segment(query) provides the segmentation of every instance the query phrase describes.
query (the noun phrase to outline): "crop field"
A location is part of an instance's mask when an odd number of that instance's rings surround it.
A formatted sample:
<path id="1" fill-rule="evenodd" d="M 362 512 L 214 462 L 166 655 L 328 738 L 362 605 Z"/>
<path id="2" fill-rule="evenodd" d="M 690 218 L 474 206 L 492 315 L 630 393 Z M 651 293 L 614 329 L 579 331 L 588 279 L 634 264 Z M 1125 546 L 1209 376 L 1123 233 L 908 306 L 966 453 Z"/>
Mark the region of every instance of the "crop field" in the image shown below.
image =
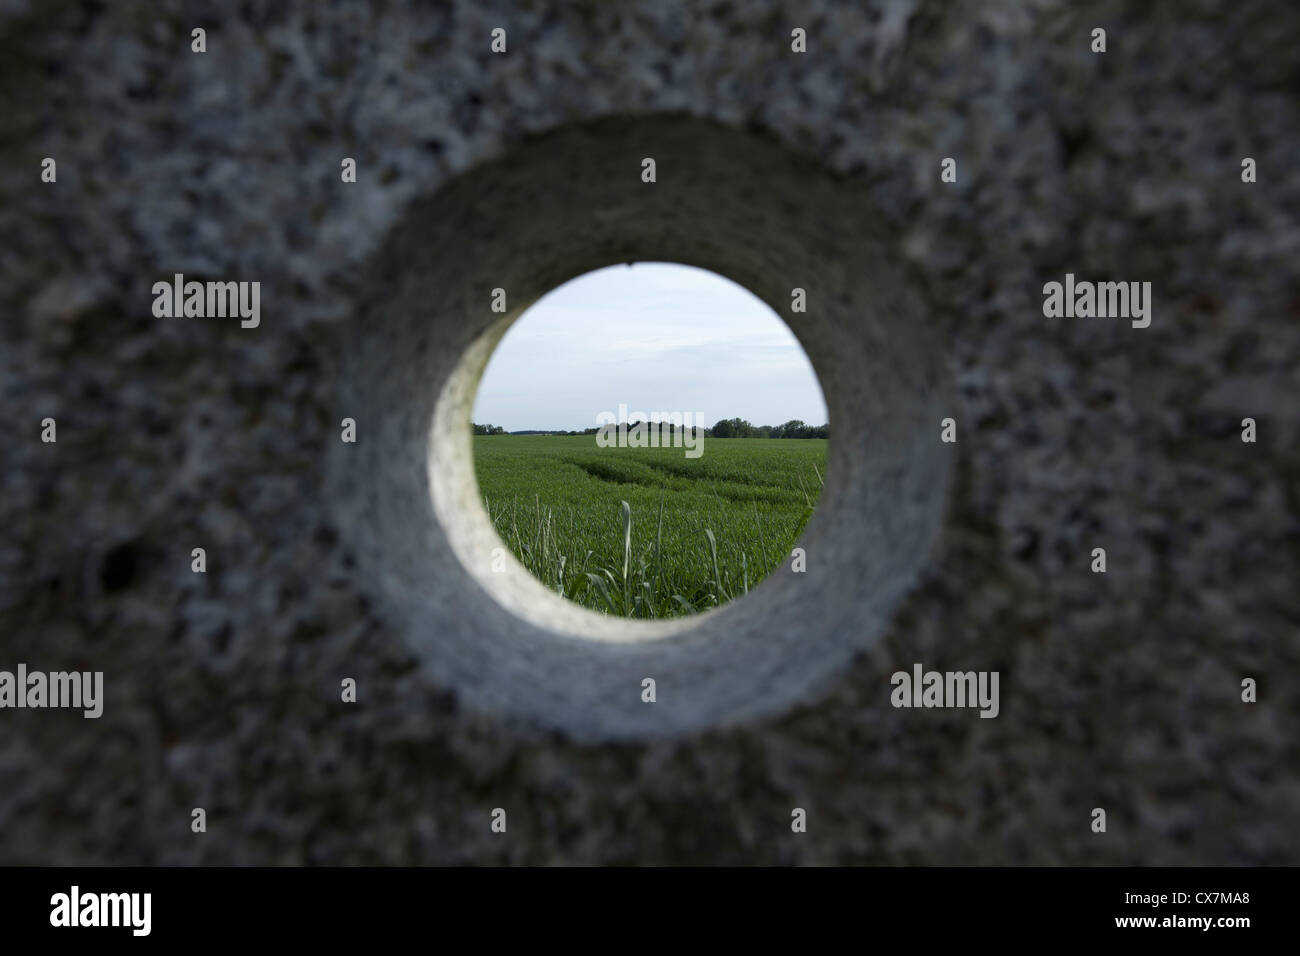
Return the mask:
<path id="1" fill-rule="evenodd" d="M 479 492 L 497 532 L 512 552 L 544 585 L 584 607 L 615 615 L 646 618 L 678 616 L 705 610 L 744 594 L 785 559 L 812 514 L 825 476 L 826 439 L 705 438 L 702 457 L 687 459 L 682 448 L 597 448 L 594 436 L 474 436 L 473 438 Z"/>

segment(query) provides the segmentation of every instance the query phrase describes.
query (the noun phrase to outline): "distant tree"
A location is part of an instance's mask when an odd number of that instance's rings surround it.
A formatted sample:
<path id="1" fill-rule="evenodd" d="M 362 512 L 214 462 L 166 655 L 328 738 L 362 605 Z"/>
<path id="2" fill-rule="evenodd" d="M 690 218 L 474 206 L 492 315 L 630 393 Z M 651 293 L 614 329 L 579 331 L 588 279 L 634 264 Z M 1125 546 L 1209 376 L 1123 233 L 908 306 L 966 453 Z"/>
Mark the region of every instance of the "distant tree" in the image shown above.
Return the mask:
<path id="1" fill-rule="evenodd" d="M 473 435 L 501 435 L 506 434 L 506 430 L 502 427 L 488 424 L 482 424 L 472 423 Z"/>
<path id="2" fill-rule="evenodd" d="M 752 424 L 746 420 L 737 417 L 725 421 L 725 425 L 729 432 L 729 437 L 743 438 L 752 437 L 754 429 Z"/>

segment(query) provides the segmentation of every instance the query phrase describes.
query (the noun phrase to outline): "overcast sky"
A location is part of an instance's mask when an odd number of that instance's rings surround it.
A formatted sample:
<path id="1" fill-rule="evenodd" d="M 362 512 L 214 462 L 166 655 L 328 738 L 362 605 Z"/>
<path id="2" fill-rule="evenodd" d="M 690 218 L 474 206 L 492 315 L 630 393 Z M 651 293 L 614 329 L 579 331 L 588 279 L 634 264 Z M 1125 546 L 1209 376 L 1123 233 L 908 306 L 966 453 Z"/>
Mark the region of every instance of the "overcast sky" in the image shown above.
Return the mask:
<path id="1" fill-rule="evenodd" d="M 542 297 L 511 327 L 490 360 L 476 396 L 473 422 L 503 426 L 507 430 L 578 430 L 597 426 L 596 414 L 627 404 L 630 412 L 701 412 L 705 426 L 724 418 L 741 417 L 756 425 L 779 424 L 795 418 L 816 426 L 828 422 L 824 400 L 812 366 L 789 328 L 760 300 L 744 288 L 705 269 L 657 262 L 611 266 L 573 279 Z"/>

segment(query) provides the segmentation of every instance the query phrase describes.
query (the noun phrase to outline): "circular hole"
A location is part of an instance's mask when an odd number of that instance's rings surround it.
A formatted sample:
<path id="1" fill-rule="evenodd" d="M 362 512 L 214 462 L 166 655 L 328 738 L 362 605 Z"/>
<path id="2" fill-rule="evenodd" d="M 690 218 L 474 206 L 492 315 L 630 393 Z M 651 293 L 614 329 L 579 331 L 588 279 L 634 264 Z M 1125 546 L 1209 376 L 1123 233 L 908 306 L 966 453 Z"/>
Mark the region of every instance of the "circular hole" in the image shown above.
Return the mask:
<path id="1" fill-rule="evenodd" d="M 550 591 L 592 612 L 649 621 L 705 612 L 747 595 L 782 562 L 807 560 L 793 547 L 815 508 L 827 470 L 827 411 L 815 371 L 790 328 L 752 292 L 710 271 L 673 263 L 629 263 L 587 273 L 547 293 L 518 318 L 494 350 L 475 396 L 473 452 L 480 500 L 498 537 L 489 570 L 502 575 L 515 560 Z"/>
<path id="2" fill-rule="evenodd" d="M 863 184 L 838 178 L 760 135 L 678 116 L 613 119 L 524 141 L 498 160 L 465 173 L 408 209 L 372 262 L 342 354 L 338 416 L 356 419 L 357 442 L 335 444 L 330 465 L 330 499 L 345 546 L 356 558 L 356 575 L 388 633 L 406 640 L 433 685 L 454 690 L 468 709 L 564 731 L 580 739 L 632 739 L 683 733 L 769 714 L 810 699 L 880 635 L 926 561 L 944 514 L 955 446 L 939 442 L 940 421 L 952 412 L 944 344 L 931 336 L 923 282 L 901 259 L 901 236 L 878 214 Z M 750 290 L 790 324 L 818 374 L 834 431 L 821 498 L 798 543 L 808 554 L 803 572 L 783 562 L 748 596 L 705 613 L 662 620 L 627 619 L 593 613 L 558 597 L 516 564 L 494 574 L 491 551 L 501 543 L 479 497 L 470 427 L 476 389 L 496 345 L 523 311 L 559 284 L 602 266 L 666 259 L 710 270 Z M 658 182 L 640 180 L 641 158 L 657 159 Z M 807 312 L 791 313 L 794 288 L 806 290 Z M 507 310 L 493 312 L 493 289 L 506 289 Z M 645 679 L 657 681 L 656 703 L 642 701 Z"/>

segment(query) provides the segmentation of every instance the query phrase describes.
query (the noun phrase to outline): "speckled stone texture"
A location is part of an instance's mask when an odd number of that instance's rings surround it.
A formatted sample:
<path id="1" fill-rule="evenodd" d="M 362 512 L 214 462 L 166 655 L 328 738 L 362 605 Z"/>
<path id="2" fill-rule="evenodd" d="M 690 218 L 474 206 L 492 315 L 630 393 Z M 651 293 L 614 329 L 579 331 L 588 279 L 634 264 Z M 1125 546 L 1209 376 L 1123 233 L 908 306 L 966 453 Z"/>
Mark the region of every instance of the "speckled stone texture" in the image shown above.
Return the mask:
<path id="1" fill-rule="evenodd" d="M 1300 556 L 1297 515 L 1300 424 L 1300 178 L 1297 174 L 1300 9 L 1291 4 L 995 2 L 506 4 L 82 4 L 0 3 L 0 276 L 5 488 L 0 500 L 0 667 L 104 669 L 107 699 L 100 721 L 58 711 L 0 711 L 0 863 L 1300 863 Z M 771 141 L 861 191 L 927 308 L 961 431 L 943 525 L 918 581 L 881 639 L 793 710 L 656 742 L 586 743 L 475 707 L 432 680 L 365 574 L 327 486 L 349 346 L 395 232 L 454 179 L 568 127 L 681 114 Z M 263 326 L 250 332 L 231 320 L 155 320 L 150 284 L 172 275 L 262 281 Z M 930 668 L 1001 670 L 1002 714 L 891 708 L 889 674 L 918 660 Z M 1064 276 L 1153 282 L 1153 324 L 1042 317 L 1041 284 Z M 339 704 L 340 677 L 358 679 L 360 702 Z M 1260 703 L 1240 703 L 1241 677 L 1258 678 Z M 489 832 L 489 811 L 508 808 L 508 836 Z M 339 183 L 341 157 L 358 159 L 359 182 Z M 209 574 L 190 573 L 193 546 L 208 548 Z M 488 34 L 506 27 L 510 52 L 493 57 Z M 39 182 L 41 157 L 58 160 L 58 184 Z M 189 52 L 191 27 L 208 29 L 208 53 Z M 1094 546 L 1108 549 L 1108 574 L 1088 572 Z M 808 30 L 808 55 L 789 52 L 793 26 Z M 42 417 L 58 419 L 58 444 L 39 442 Z M 1258 419 L 1258 444 L 1238 440 L 1242 417 Z M 958 159 L 958 183 L 939 183 L 943 156 Z M 1108 29 L 1108 53 L 1088 51 L 1093 26 Z M 1240 182 L 1241 157 L 1257 159 L 1259 183 Z M 789 832 L 794 806 L 808 809 L 808 833 Z M 207 808 L 208 833 L 189 832 L 194 806 Z M 1095 806 L 1108 809 L 1108 833 L 1089 830 Z M 853 254 L 828 241 L 821 255 L 841 262 Z"/>

